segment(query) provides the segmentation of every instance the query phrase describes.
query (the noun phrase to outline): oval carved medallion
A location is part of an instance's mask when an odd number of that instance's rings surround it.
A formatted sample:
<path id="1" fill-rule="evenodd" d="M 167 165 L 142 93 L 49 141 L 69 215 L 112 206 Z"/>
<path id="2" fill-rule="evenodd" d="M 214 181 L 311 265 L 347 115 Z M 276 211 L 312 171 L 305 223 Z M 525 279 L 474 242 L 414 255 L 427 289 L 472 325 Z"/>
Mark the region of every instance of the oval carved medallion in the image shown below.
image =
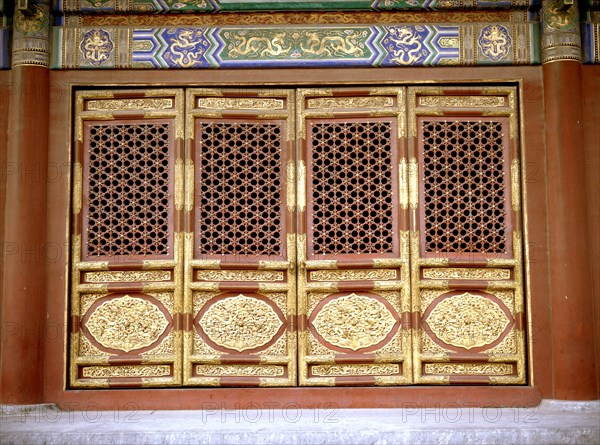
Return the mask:
<path id="1" fill-rule="evenodd" d="M 89 316 L 85 325 L 88 331 L 98 343 L 106 348 L 121 350 L 127 352 L 148 347 L 158 340 L 168 326 L 169 322 L 159 307 L 146 299 L 127 295 L 110 299 L 97 306 Z"/>
<path id="2" fill-rule="evenodd" d="M 355 351 L 379 344 L 385 340 L 396 324 L 397 320 L 387 307 L 379 300 L 369 296 L 360 295 L 352 294 L 333 299 L 325 304 L 312 319 L 312 324 L 316 332 L 328 343 L 335 346 Z"/>
<path id="3" fill-rule="evenodd" d="M 469 350 L 475 348 L 482 347 L 492 344 L 502 336 L 511 321 L 499 304 L 481 295 L 467 292 L 443 298 L 424 319 L 429 327 L 428 332 L 446 344 Z"/>
<path id="4" fill-rule="evenodd" d="M 257 298 L 240 294 L 221 299 L 209 304 L 208 308 L 201 317 L 199 321 L 200 327 L 212 342 L 221 347 L 234 350 L 239 352 L 259 348 L 267 344 L 277 336 L 283 324 L 282 318 L 269 303 Z"/>

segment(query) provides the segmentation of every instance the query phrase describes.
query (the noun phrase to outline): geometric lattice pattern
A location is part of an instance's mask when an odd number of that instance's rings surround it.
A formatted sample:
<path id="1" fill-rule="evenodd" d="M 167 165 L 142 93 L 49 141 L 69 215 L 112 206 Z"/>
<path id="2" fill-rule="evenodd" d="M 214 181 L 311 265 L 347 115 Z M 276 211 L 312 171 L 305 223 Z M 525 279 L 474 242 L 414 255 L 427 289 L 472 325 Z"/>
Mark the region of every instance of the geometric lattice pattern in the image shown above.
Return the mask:
<path id="1" fill-rule="evenodd" d="M 89 161 L 86 171 L 88 186 L 88 208 L 87 219 L 84 223 L 87 233 L 87 244 L 84 248 L 88 256 L 143 255 L 164 255 L 169 253 L 169 216 L 170 212 L 169 189 L 169 139 L 169 123 L 107 124 L 91 125 L 89 133 Z"/>
<path id="2" fill-rule="evenodd" d="M 312 173 L 312 224 L 313 254 L 376 254 L 393 252 L 393 230 L 394 208 L 392 194 L 392 124 L 388 122 L 329 122 L 313 124 L 310 137 Z"/>
<path id="3" fill-rule="evenodd" d="M 282 160 L 283 132 L 280 124 L 268 123 L 235 123 L 212 122 L 202 123 L 199 131 L 200 143 L 199 151 L 201 175 L 199 199 L 197 200 L 198 216 L 197 252 L 201 254 L 214 255 L 281 255 L 283 238 L 281 231 L 282 219 Z"/>
<path id="4" fill-rule="evenodd" d="M 425 251 L 433 253 L 505 253 L 507 249 L 507 237 L 506 206 L 503 147 L 503 127 L 501 122 L 461 121 L 423 121 L 422 126 L 424 183 L 425 239 Z"/>

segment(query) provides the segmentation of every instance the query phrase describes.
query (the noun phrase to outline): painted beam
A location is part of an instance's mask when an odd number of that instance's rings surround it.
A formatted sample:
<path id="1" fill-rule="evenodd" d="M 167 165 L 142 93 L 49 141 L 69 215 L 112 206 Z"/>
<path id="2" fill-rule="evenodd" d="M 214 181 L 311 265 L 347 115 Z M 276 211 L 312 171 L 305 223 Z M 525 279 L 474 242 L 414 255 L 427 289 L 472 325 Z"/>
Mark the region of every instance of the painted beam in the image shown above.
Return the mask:
<path id="1" fill-rule="evenodd" d="M 399 24 L 395 25 L 297 26 L 258 27 L 254 26 L 193 27 L 54 27 L 52 69 L 106 68 L 111 69 L 197 68 L 316 67 L 367 67 L 420 66 L 529 65 L 539 63 L 539 24 L 535 22 L 506 22 L 502 23 L 434 24 L 429 25 Z"/>
<path id="2" fill-rule="evenodd" d="M 539 8 L 540 0 L 465 0 L 458 2 L 443 0 L 326 0 L 322 1 L 272 0 L 255 1 L 251 0 L 56 0 L 55 5 L 55 11 L 62 13 L 150 13 L 177 12 L 181 13 L 194 12 L 238 12 L 261 11 L 328 11 L 373 10 L 377 11 L 390 10 L 455 10 L 478 9 L 518 9 Z"/>

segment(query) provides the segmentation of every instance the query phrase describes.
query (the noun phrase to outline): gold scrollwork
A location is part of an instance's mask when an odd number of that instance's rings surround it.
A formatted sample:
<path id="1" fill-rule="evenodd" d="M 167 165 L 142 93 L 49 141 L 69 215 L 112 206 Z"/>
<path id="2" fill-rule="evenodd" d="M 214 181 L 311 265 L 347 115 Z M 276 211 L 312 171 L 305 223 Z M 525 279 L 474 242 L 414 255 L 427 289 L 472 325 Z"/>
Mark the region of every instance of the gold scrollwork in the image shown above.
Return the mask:
<path id="1" fill-rule="evenodd" d="M 225 298 L 210 305 L 200 320 L 200 325 L 208 337 L 215 343 L 220 346 L 241 352 L 245 350 L 257 348 L 265 345 L 274 338 L 281 326 L 282 322 L 272 307 L 265 302 L 256 298 L 240 294 L 236 296 Z"/>
<path id="2" fill-rule="evenodd" d="M 446 298 L 437 304 L 426 319 L 432 334 L 447 344 L 463 348 L 468 350 L 474 348 L 489 345 L 500 337 L 510 322 L 507 316 L 498 304 L 483 296 L 467 292 Z"/>
<path id="3" fill-rule="evenodd" d="M 508 280 L 511 276 L 511 272 L 509 269 L 489 268 L 425 268 L 423 271 L 423 278 L 428 279 L 439 279 L 450 280 L 454 279 L 473 280 Z"/>
<path id="4" fill-rule="evenodd" d="M 141 109 L 145 110 L 158 109 L 169 109 L 173 107 L 173 99 L 169 98 L 136 98 L 132 99 L 123 99 L 101 100 L 92 100 L 87 103 L 87 109 L 91 111 L 104 110 L 132 110 Z"/>
<path id="5" fill-rule="evenodd" d="M 199 98 L 197 104 L 198 108 L 207 109 L 232 110 L 248 109 L 253 110 L 280 110 L 284 108 L 284 102 L 282 99 L 264 98 L 235 98 L 213 97 L 202 97 L 204 98 Z"/>
<path id="6" fill-rule="evenodd" d="M 421 106 L 432 107 L 458 107 L 462 108 L 481 107 L 503 107 L 505 103 L 505 98 L 501 96 L 420 96 L 419 103 Z"/>
<path id="7" fill-rule="evenodd" d="M 400 208 L 404 210 L 408 209 L 409 201 L 409 196 L 408 173 L 408 165 L 406 160 L 403 156 L 400 161 L 399 166 L 399 189 L 400 187 L 399 200 Z"/>
<path id="8" fill-rule="evenodd" d="M 283 366 L 271 365 L 233 365 L 229 366 L 225 365 L 209 365 L 196 365 L 196 373 L 201 376 L 265 376 L 272 377 L 283 376 L 285 369 Z"/>
<path id="9" fill-rule="evenodd" d="M 512 207 L 515 212 L 520 211 L 520 163 L 518 159 L 513 159 L 511 166 L 511 182 L 512 186 L 511 195 Z"/>
<path id="10" fill-rule="evenodd" d="M 286 188 L 287 192 L 286 196 L 287 206 L 289 211 L 292 212 L 294 211 L 296 204 L 295 200 L 296 198 L 295 194 L 296 180 L 296 166 L 294 160 L 289 160 L 287 164 L 287 181 Z"/>
<path id="11" fill-rule="evenodd" d="M 335 365 L 316 365 L 311 367 L 312 374 L 316 376 L 339 376 L 366 375 L 395 375 L 400 373 L 400 366 L 396 364 L 337 364 Z"/>
<path id="12" fill-rule="evenodd" d="M 124 297 L 111 299 L 98 306 L 89 317 L 86 324 L 88 330 L 95 340 L 106 348 L 117 349 L 127 352 L 149 346 L 156 341 L 165 330 L 169 323 L 165 316 L 156 305 L 144 299 L 125 295 Z"/>
<path id="13" fill-rule="evenodd" d="M 297 201 L 298 211 L 302 212 L 305 211 L 306 205 L 306 169 L 304 161 L 300 159 L 297 166 Z"/>
<path id="14" fill-rule="evenodd" d="M 331 300 L 322 307 L 314 319 L 312 323 L 318 334 L 327 342 L 335 346 L 351 349 L 355 351 L 381 343 L 391 331 L 396 323 L 395 318 L 386 306 L 376 298 L 352 294 Z"/>
<path id="15" fill-rule="evenodd" d="M 341 97 L 319 98 L 308 99 L 307 109 L 341 109 L 345 108 L 352 109 L 393 107 L 395 101 L 390 97 L 383 97 L 371 96 L 369 97 Z"/>
<path id="16" fill-rule="evenodd" d="M 83 176 L 82 167 L 81 163 L 77 162 L 74 165 L 73 176 L 74 174 L 73 183 L 73 213 L 78 216 L 81 211 L 82 207 L 82 198 Z"/>
<path id="17" fill-rule="evenodd" d="M 183 208 L 185 195 L 184 197 L 185 190 L 184 177 L 184 169 L 185 165 L 183 159 L 177 159 L 175 162 L 175 186 L 174 201 L 176 210 L 180 210 Z"/>
<path id="18" fill-rule="evenodd" d="M 419 187 L 418 168 L 417 159 L 412 157 L 409 161 L 408 168 L 409 204 L 410 208 L 415 209 L 418 207 L 419 193 Z"/>
<path id="19" fill-rule="evenodd" d="M 481 364 L 477 363 L 427 363 L 424 368 L 425 373 L 432 374 L 470 375 L 505 375 L 513 373 L 513 366 L 508 364 L 490 363 L 485 363 Z"/>
<path id="20" fill-rule="evenodd" d="M 84 367 L 82 371 L 82 376 L 85 378 L 101 378 L 124 377 L 162 377 L 169 376 L 171 372 L 171 367 L 168 365 L 123 365 L 121 366 L 94 366 Z"/>
<path id="21" fill-rule="evenodd" d="M 198 280 L 209 281 L 284 281 L 284 271 L 250 270 L 241 270 L 237 271 L 231 270 L 199 270 L 195 273 Z"/>
<path id="22" fill-rule="evenodd" d="M 396 279 L 397 275 L 396 270 L 390 269 L 352 269 L 348 270 L 326 270 L 310 271 L 310 279 L 317 281 L 332 281 L 355 280 L 391 280 Z"/>
<path id="23" fill-rule="evenodd" d="M 168 271 L 105 271 L 101 272 L 87 272 L 84 276 L 85 281 L 92 283 L 119 282 L 145 282 L 166 281 L 170 281 L 171 277 L 171 273 Z"/>

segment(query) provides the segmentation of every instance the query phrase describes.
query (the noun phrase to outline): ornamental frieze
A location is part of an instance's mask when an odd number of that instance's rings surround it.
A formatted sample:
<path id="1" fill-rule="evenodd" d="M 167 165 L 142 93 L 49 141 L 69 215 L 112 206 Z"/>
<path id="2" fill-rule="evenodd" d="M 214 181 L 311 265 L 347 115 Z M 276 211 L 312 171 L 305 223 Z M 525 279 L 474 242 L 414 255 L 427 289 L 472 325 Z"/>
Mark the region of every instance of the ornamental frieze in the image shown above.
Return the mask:
<path id="1" fill-rule="evenodd" d="M 538 64 L 537 24 L 532 22 L 458 23 L 415 24 L 411 23 L 360 25 L 271 26 L 262 24 L 257 26 L 147 26 L 70 26 L 54 27 L 53 69 L 85 68 L 204 68 L 324 66 L 328 67 L 345 66 L 410 66 L 516 64 Z"/>

